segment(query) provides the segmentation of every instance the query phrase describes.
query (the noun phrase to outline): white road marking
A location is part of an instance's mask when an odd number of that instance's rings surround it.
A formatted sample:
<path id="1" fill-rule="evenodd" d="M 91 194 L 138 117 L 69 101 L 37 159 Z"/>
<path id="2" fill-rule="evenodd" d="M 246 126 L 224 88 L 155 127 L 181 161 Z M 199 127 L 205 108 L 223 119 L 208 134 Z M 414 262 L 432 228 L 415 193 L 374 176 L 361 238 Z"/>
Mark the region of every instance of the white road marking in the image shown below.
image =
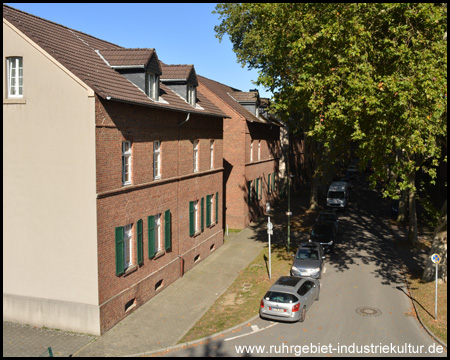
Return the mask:
<path id="1" fill-rule="evenodd" d="M 278 324 L 279 323 L 273 323 L 262 329 L 259 329 L 257 325 L 252 325 L 251 327 L 253 331 L 249 333 L 244 334 L 229 338 L 225 339 L 224 340 L 224 341 L 228 341 L 232 340 L 246 336 L 251 335 L 269 328 L 274 326 Z"/>

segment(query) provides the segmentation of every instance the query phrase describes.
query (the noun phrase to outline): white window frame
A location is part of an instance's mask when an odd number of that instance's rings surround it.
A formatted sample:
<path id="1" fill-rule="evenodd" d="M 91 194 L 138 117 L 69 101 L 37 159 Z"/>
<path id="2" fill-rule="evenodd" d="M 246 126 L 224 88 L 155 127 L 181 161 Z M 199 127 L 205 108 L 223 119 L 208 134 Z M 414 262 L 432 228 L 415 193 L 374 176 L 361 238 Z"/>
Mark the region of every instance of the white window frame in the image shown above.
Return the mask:
<path id="1" fill-rule="evenodd" d="M 250 153 L 250 162 L 254 161 L 253 160 L 253 140 L 251 140 Z"/>
<path id="2" fill-rule="evenodd" d="M 193 164 L 194 172 L 198 172 L 199 170 L 199 140 L 194 140 L 193 147 Z"/>
<path id="3" fill-rule="evenodd" d="M 258 140 L 258 161 L 261 160 L 261 140 Z"/>
<path id="4" fill-rule="evenodd" d="M 210 197 L 210 221 L 211 225 L 215 224 L 214 211 L 214 196 L 213 193 Z"/>
<path id="5" fill-rule="evenodd" d="M 8 98 L 23 98 L 23 57 L 8 57 L 7 60 L 7 64 Z"/>
<path id="6" fill-rule="evenodd" d="M 151 99 L 156 100 L 160 99 L 159 98 L 159 76 L 153 73 L 147 73 L 147 79 L 148 95 Z"/>
<path id="7" fill-rule="evenodd" d="M 213 169 L 214 167 L 214 140 L 210 140 L 210 169 Z"/>
<path id="8" fill-rule="evenodd" d="M 123 141 L 122 144 L 122 183 L 123 185 L 127 185 L 132 184 L 132 173 L 131 175 L 132 167 L 132 163 L 131 165 L 132 157 L 132 146 L 131 141 Z"/>
<path id="9" fill-rule="evenodd" d="M 200 218 L 199 209 L 199 200 L 195 200 L 194 203 L 194 233 L 198 233 L 200 230 L 199 222 Z"/>
<path id="10" fill-rule="evenodd" d="M 161 143 L 158 139 L 153 142 L 153 176 L 155 180 L 161 179 Z"/>
<path id="11" fill-rule="evenodd" d="M 133 265 L 133 228 L 132 224 L 127 224 L 129 225 L 124 226 L 124 243 L 123 241 L 124 247 L 124 269 L 126 269 L 131 266 Z"/>
<path id="12" fill-rule="evenodd" d="M 194 85 L 190 84 L 188 84 L 187 87 L 187 102 L 191 105 L 195 107 L 196 103 L 196 90 Z"/>
<path id="13" fill-rule="evenodd" d="M 154 220 L 155 238 L 155 243 L 154 241 L 155 249 L 155 253 L 156 253 L 162 250 L 162 246 L 161 227 L 161 214 L 158 214 L 154 216 Z"/>

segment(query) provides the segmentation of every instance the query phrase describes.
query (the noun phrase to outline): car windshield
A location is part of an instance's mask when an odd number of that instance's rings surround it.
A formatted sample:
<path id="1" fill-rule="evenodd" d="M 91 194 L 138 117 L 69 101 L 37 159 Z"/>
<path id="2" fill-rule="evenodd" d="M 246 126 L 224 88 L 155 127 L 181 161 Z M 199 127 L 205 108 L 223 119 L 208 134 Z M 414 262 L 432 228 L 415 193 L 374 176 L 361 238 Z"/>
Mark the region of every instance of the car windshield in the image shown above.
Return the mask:
<path id="1" fill-rule="evenodd" d="M 299 299 L 295 296 L 293 294 L 280 292 L 270 291 L 268 291 L 264 297 L 265 300 L 280 303 L 294 303 L 299 301 Z"/>
<path id="2" fill-rule="evenodd" d="M 314 260 L 319 260 L 318 251 L 314 249 L 299 249 L 297 253 L 296 258 L 297 259 L 308 260 L 306 259 Z"/>
<path id="3" fill-rule="evenodd" d="M 344 193 L 343 191 L 329 191 L 328 194 L 328 198 L 337 199 L 343 199 L 345 198 Z"/>
<path id="4" fill-rule="evenodd" d="M 324 236 L 331 235 L 332 233 L 331 227 L 327 226 L 315 226 L 312 230 L 311 235 L 314 236 Z"/>

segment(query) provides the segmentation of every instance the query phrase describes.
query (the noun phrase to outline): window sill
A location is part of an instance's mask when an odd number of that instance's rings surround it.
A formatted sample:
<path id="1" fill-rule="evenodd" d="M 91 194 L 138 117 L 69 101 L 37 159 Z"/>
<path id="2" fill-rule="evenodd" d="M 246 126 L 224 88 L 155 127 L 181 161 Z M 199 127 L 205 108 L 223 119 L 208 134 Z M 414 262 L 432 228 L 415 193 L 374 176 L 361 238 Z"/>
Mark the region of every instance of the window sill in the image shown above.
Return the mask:
<path id="1" fill-rule="evenodd" d="M 4 98 L 3 100 L 3 104 L 26 104 L 26 99 L 24 98 Z"/>
<path id="2" fill-rule="evenodd" d="M 126 269 L 124 274 L 122 275 L 125 277 L 134 272 L 138 269 L 138 266 L 136 265 L 132 265 L 130 266 Z"/>
<path id="3" fill-rule="evenodd" d="M 155 260 L 163 256 L 163 254 L 164 256 L 166 252 L 163 250 L 159 250 L 152 259 L 153 260 Z"/>

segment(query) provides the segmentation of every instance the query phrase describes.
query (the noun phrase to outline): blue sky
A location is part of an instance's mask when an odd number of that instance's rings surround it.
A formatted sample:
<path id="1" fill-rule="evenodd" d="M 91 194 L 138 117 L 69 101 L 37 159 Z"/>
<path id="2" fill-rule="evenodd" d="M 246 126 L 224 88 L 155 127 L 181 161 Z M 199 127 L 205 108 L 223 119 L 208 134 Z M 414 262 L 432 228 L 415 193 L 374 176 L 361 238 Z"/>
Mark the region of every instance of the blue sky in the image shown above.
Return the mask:
<path id="1" fill-rule="evenodd" d="M 219 16 L 211 13 L 215 9 L 216 3 L 108 3 L 104 4 L 90 3 L 6 3 L 12 7 L 121 46 L 131 48 L 154 48 L 160 60 L 168 64 L 193 64 L 197 74 L 204 76 L 243 91 L 258 88 L 261 97 L 270 97 L 271 93 L 260 87 L 255 86 L 251 81 L 257 79 L 257 70 L 250 71 L 237 63 L 236 56 L 232 50 L 232 45 L 226 35 L 221 42 L 215 37 L 214 25 L 219 25 Z"/>

